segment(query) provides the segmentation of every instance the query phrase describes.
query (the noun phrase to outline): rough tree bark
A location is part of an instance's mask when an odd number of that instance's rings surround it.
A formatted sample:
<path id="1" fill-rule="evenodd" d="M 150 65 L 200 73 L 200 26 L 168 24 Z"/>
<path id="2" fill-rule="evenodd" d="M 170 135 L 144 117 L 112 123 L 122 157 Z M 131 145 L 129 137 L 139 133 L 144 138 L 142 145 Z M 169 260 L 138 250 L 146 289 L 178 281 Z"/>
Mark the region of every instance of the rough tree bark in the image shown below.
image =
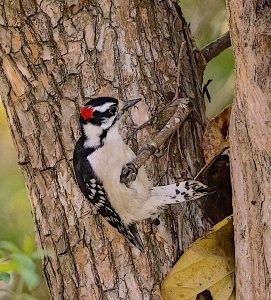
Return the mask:
<path id="1" fill-rule="evenodd" d="M 271 161 L 271 87 L 270 83 L 271 67 L 270 19 L 271 9 L 270 1 L 257 0 L 237 1 L 229 0 L 227 4 L 229 13 L 230 29 L 236 65 L 236 81 L 235 98 L 232 112 L 230 128 L 231 164 L 232 171 L 233 199 L 236 257 L 236 277 L 237 299 L 255 300 L 260 299 L 271 299 L 271 286 L 270 282 L 271 262 L 271 220 L 270 216 L 271 206 L 271 175 L 270 171 Z"/>
<path id="2" fill-rule="evenodd" d="M 161 224 L 154 228 L 147 220 L 138 226 L 146 247 L 146 252 L 142 253 L 128 244 L 114 229 L 95 214 L 76 186 L 71 163 L 74 144 L 79 135 L 78 113 L 80 105 L 90 97 L 108 95 L 123 99 L 141 96 L 145 101 L 126 119 L 123 133 L 135 151 L 159 131 L 165 122 L 163 114 L 154 118 L 154 122 L 139 131 L 134 130 L 169 104 L 175 94 L 178 69 L 180 74 L 179 96 L 193 99 L 193 112 L 160 152 L 148 162 L 148 171 L 154 185 L 168 184 L 184 178 L 195 176 L 203 162 L 200 144 L 205 121 L 203 100 L 201 90 L 201 74 L 197 73 L 192 41 L 187 24 L 173 2 L 169 0 L 140 1 L 136 0 L 105 0 L 99 1 L 59 0 L 0 0 L 0 51 L 1 55 L 0 74 L 0 88 L 18 157 L 28 189 L 35 224 L 36 238 L 39 246 L 50 249 L 54 255 L 44 260 L 44 271 L 52 299 L 161 299 L 159 284 L 182 251 L 206 229 L 198 203 L 170 208 L 161 216 Z M 185 42 L 182 58 L 178 59 L 180 48 L 183 41 Z"/>

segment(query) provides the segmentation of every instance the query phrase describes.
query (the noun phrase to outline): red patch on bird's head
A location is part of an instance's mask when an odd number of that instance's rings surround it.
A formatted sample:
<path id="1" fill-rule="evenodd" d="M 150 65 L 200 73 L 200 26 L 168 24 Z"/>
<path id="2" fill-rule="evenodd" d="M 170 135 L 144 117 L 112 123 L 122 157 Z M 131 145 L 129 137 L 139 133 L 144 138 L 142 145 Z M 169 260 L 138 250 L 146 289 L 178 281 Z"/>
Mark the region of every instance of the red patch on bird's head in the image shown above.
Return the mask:
<path id="1" fill-rule="evenodd" d="M 93 114 L 93 108 L 91 107 L 82 107 L 80 111 L 80 113 L 81 117 L 85 120 L 90 120 L 88 119 L 92 118 Z"/>

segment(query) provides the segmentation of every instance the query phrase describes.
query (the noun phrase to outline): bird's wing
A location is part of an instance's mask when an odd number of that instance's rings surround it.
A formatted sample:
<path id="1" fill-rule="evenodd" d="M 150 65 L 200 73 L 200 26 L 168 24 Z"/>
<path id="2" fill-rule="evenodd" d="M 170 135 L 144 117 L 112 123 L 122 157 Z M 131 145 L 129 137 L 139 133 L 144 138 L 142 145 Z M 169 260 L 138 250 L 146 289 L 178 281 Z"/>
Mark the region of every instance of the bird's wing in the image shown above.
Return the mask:
<path id="1" fill-rule="evenodd" d="M 135 224 L 132 224 L 127 226 L 122 222 L 120 217 L 111 205 L 108 199 L 107 194 L 100 180 L 95 177 L 93 170 L 87 158 L 83 158 L 80 162 L 77 162 L 74 166 L 77 182 L 81 190 L 84 195 L 96 208 L 99 214 L 100 214 L 114 227 L 122 234 L 135 246 L 141 251 L 144 251 L 143 243 L 137 231 Z"/>

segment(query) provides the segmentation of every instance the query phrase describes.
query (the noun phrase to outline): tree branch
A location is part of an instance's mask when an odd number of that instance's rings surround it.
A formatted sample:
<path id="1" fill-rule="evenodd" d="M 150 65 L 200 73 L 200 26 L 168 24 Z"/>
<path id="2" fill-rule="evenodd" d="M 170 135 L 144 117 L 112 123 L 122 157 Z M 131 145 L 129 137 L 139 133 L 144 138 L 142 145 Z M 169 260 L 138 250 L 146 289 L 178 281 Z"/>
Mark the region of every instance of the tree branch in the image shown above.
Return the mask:
<path id="1" fill-rule="evenodd" d="M 200 52 L 203 56 L 205 58 L 206 62 L 207 63 L 222 52 L 231 46 L 231 42 L 229 32 L 227 32 L 214 41 L 204 47 L 200 50 Z"/>
<path id="2" fill-rule="evenodd" d="M 179 102 L 175 112 L 161 131 L 156 136 L 151 143 L 147 144 L 142 147 L 134 161 L 125 165 L 122 170 L 120 178 L 120 182 L 127 184 L 132 181 L 136 179 L 138 169 L 146 162 L 151 155 L 153 155 L 158 148 L 165 143 L 165 142 L 173 132 L 175 132 L 179 126 L 183 123 L 192 110 L 192 104 L 191 99 L 187 98 L 180 98 Z"/>

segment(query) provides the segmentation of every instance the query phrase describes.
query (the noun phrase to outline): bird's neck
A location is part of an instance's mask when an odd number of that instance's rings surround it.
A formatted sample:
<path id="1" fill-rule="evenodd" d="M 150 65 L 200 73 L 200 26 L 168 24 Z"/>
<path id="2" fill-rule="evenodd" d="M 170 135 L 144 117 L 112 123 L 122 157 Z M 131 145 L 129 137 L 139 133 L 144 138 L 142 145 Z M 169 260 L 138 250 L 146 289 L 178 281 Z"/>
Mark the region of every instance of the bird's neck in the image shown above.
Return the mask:
<path id="1" fill-rule="evenodd" d="M 118 124 L 116 123 L 108 129 L 104 129 L 99 126 L 94 125 L 90 123 L 83 125 L 83 134 L 85 138 L 84 147 L 87 148 L 92 148 L 96 149 L 101 147 L 107 143 L 109 143 L 111 139 L 117 138 L 120 136 L 118 130 Z"/>

